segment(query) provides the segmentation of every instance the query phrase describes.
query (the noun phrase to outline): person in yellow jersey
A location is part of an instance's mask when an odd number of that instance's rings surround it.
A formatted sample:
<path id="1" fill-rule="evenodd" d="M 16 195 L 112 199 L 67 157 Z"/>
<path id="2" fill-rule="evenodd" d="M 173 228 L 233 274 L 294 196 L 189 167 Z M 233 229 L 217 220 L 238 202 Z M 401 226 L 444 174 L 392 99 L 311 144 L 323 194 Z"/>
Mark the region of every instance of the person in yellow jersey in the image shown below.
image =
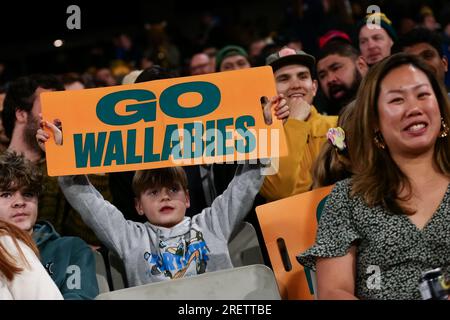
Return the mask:
<path id="1" fill-rule="evenodd" d="M 280 158 L 278 170 L 276 174 L 266 176 L 260 194 L 268 201 L 273 201 L 310 190 L 312 185 L 311 168 L 320 151 L 321 147 L 327 141 L 326 134 L 329 128 L 337 126 L 337 117 L 321 115 L 312 104 L 319 83 L 314 79 L 315 69 L 315 58 L 304 52 L 286 47 L 277 52 L 270 55 L 266 58 L 266 64 L 272 66 L 278 95 L 269 99 L 268 103 L 281 106 L 288 105 L 290 109 L 290 115 L 284 126 L 288 147 L 288 156 Z"/>

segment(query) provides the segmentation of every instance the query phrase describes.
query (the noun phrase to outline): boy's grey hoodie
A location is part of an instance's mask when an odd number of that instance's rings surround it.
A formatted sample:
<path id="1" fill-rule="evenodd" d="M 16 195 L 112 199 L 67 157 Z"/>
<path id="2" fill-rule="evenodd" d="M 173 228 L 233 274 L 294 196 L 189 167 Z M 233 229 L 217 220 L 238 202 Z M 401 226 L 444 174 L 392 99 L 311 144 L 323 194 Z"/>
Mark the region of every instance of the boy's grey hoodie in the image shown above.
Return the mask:
<path id="1" fill-rule="evenodd" d="M 233 267 L 231 261 L 228 250 L 228 240 L 234 229 L 241 222 L 252 207 L 253 201 L 261 186 L 264 178 L 260 173 L 260 165 L 246 165 L 239 166 L 233 179 L 224 193 L 216 198 L 210 207 L 203 210 L 192 218 L 186 217 L 178 224 L 171 228 L 158 227 L 148 222 L 142 223 L 125 220 L 121 212 L 109 202 L 103 199 L 102 195 L 92 186 L 86 176 L 68 176 L 59 178 L 59 183 L 67 199 L 76 211 L 79 212 L 85 222 L 96 234 L 99 239 L 111 250 L 117 253 L 124 263 L 130 286 L 134 286 L 176 278 Z"/>

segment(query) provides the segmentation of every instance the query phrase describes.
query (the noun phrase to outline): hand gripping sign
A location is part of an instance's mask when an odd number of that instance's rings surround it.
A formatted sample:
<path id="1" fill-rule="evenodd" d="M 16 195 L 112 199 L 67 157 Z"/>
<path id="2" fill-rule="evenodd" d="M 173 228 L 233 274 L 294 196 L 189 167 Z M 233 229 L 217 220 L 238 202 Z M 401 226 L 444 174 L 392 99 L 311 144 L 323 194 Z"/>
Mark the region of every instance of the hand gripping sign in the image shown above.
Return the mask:
<path id="1" fill-rule="evenodd" d="M 288 154 L 281 122 L 275 118 L 271 125 L 265 125 L 260 99 L 264 96 L 273 97 L 276 93 L 272 69 L 268 67 L 256 68 L 197 76 L 160 80 L 128 85 L 74 91 L 48 92 L 41 94 L 42 112 L 43 118 L 49 121 L 56 119 L 61 120 L 63 131 L 63 145 L 56 145 L 52 138 L 47 142 L 46 151 L 48 174 L 54 176 L 135 170 L 174 166 L 250 160 L 261 158 L 274 158 Z"/>

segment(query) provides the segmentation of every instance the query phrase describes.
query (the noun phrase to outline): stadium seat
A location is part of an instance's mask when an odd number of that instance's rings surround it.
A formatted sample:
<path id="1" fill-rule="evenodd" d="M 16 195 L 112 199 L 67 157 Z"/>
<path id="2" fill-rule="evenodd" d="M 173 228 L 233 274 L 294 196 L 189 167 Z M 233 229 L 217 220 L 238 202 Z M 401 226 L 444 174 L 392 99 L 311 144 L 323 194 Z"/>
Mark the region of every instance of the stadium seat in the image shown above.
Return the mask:
<path id="1" fill-rule="evenodd" d="M 229 242 L 228 247 L 230 254 L 231 259 L 234 267 L 238 267 L 247 265 L 258 264 L 264 264 L 263 258 L 255 229 L 252 224 L 247 222 L 243 222 L 238 228 L 232 236 Z"/>
<path id="2" fill-rule="evenodd" d="M 108 283 L 107 276 L 107 272 L 105 262 L 101 253 L 96 250 L 93 250 L 94 255 L 96 264 L 96 276 L 98 284 L 99 289 L 99 293 L 103 293 L 111 291 L 110 290 Z"/>
<path id="3" fill-rule="evenodd" d="M 108 257 L 111 276 L 112 284 L 112 290 L 117 290 L 125 288 L 128 288 L 128 285 L 127 278 L 124 265 L 122 261 L 116 254 L 111 251 L 108 250 Z"/>
<path id="4" fill-rule="evenodd" d="M 180 279 L 170 280 L 99 294 L 96 298 L 98 300 L 280 300 L 279 290 L 272 270 L 266 266 L 262 265 L 253 265 L 212 272 L 208 272 L 200 275 Z"/>
<path id="5" fill-rule="evenodd" d="M 330 193 L 333 186 L 329 186 L 259 206 L 256 209 L 257 215 L 270 259 L 271 264 L 276 278 L 282 299 L 295 300 L 310 300 L 315 298 L 316 291 L 315 276 L 312 270 L 303 268 L 296 260 L 296 256 L 307 249 L 314 244 L 317 227 L 317 222 L 324 204 L 324 198 Z"/>

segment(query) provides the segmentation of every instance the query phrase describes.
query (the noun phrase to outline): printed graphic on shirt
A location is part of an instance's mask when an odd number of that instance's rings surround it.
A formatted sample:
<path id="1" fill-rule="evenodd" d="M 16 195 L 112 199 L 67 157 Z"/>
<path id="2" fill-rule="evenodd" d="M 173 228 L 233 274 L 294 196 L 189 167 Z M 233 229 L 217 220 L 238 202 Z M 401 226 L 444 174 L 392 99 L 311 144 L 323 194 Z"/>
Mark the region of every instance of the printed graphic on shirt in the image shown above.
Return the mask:
<path id="1" fill-rule="evenodd" d="M 169 240 L 169 244 L 165 240 L 160 240 L 159 245 L 159 253 L 144 252 L 144 258 L 149 264 L 151 268 L 151 273 L 147 276 L 154 276 L 162 274 L 171 279 L 181 278 L 185 276 L 190 276 L 204 273 L 207 265 L 209 249 L 204 240 L 202 232 L 192 229 L 189 235 L 180 237 L 174 241 Z"/>

